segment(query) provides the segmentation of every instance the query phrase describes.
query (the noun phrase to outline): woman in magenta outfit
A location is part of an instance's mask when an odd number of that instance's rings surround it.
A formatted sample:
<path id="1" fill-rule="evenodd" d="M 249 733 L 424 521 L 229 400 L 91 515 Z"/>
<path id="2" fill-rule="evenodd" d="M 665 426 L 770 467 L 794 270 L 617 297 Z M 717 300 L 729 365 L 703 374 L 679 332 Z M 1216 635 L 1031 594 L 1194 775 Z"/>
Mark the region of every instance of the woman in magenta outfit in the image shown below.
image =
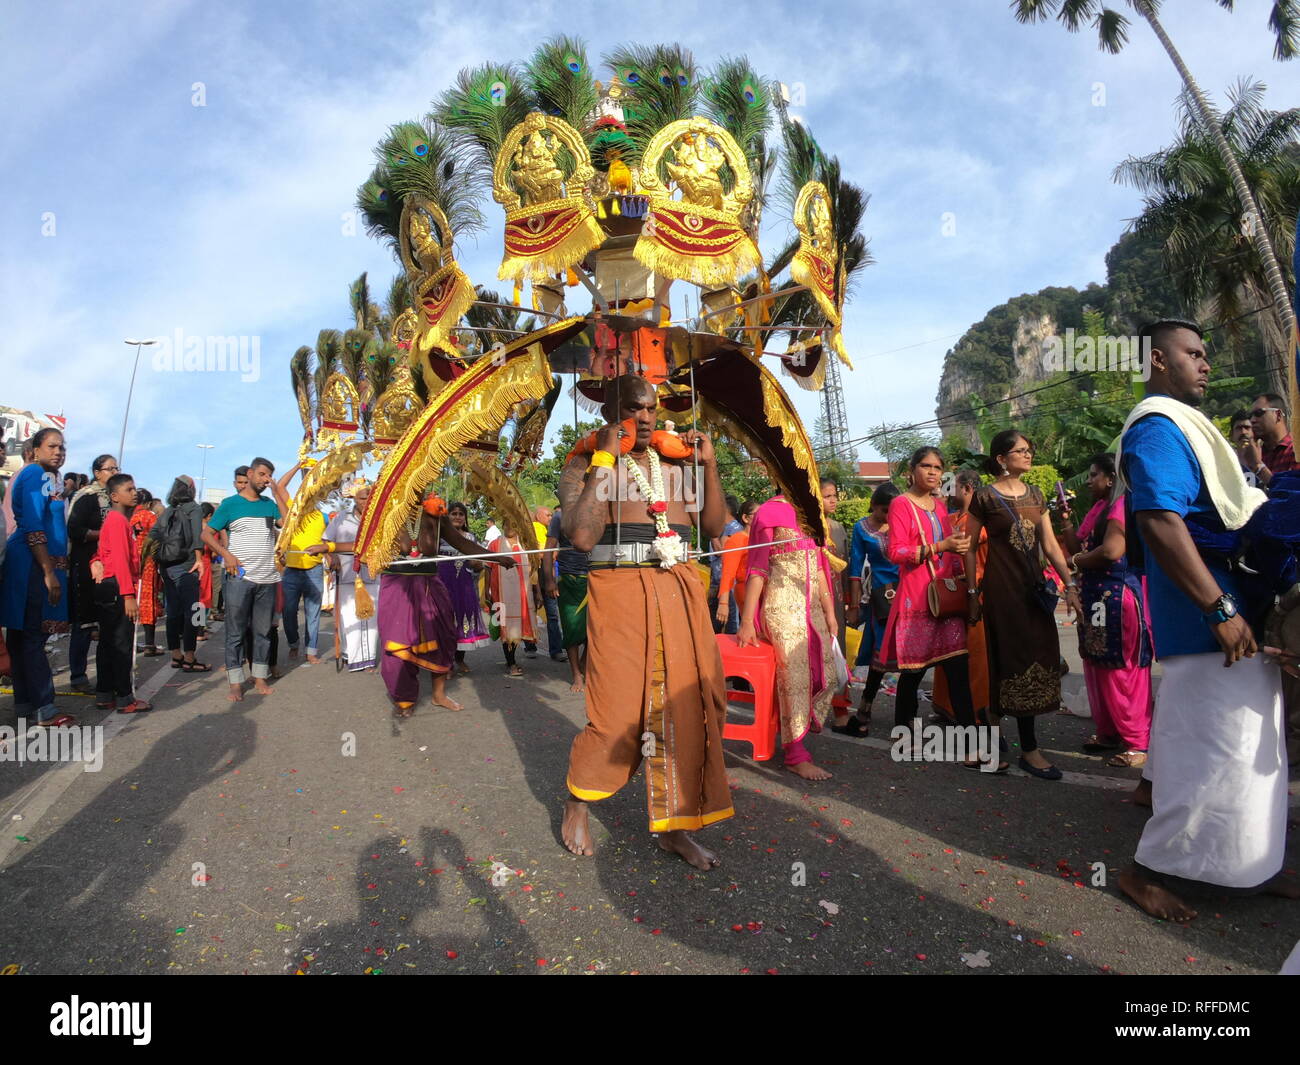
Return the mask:
<path id="1" fill-rule="evenodd" d="M 785 768 L 808 780 L 829 780 L 831 773 L 815 765 L 803 742 L 809 731 L 819 732 L 831 708 L 836 682 L 836 620 L 831 590 L 834 584 L 825 551 L 802 531 L 794 507 L 779 494 L 759 507 L 752 520 L 743 616 L 736 639 L 741 646 L 758 644 L 755 624 L 774 649 Z"/>
<path id="2" fill-rule="evenodd" d="M 1125 496 L 1110 500 L 1115 481 L 1114 455 L 1101 453 L 1091 460 L 1088 482 L 1095 502 L 1078 529 L 1071 565 L 1079 570 L 1083 610 L 1078 626 L 1083 672 L 1097 733 L 1083 746 L 1090 753 L 1120 750 L 1107 763 L 1113 766 L 1139 767 L 1146 762 L 1153 707 L 1150 671 L 1152 644 L 1143 606 L 1143 590 L 1138 577 L 1129 570 L 1126 560 Z"/>
<path id="3" fill-rule="evenodd" d="M 934 447 L 922 447 L 909 459 L 909 489 L 889 503 L 887 556 L 899 566 L 899 580 L 879 654 L 880 661 L 897 663 L 900 675 L 895 704 L 895 727 L 910 727 L 919 705 L 919 686 L 926 670 L 935 664 L 945 673 L 958 725 L 975 725 L 970 693 L 966 624 L 964 615 L 933 618 L 928 605 L 928 587 L 933 577 L 948 577 L 962 574 L 962 555 L 970 542 L 967 535 L 953 532 L 945 505 L 937 493 L 943 476 L 943 455 Z"/>

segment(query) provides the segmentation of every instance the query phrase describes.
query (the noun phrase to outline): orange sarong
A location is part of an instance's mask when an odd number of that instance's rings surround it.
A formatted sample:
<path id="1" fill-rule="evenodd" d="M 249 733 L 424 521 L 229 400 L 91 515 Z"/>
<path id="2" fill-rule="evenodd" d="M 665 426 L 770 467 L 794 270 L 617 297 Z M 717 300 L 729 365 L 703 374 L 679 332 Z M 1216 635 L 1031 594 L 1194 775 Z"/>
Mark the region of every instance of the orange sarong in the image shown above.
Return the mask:
<path id="1" fill-rule="evenodd" d="M 578 799 L 595 802 L 613 795 L 628 782 L 644 759 L 650 832 L 695 830 L 734 815 L 720 741 L 726 705 L 721 662 L 707 606 L 707 591 L 686 566 L 591 569 L 588 585 L 586 704 L 588 726 L 573 740 L 566 784 Z"/>

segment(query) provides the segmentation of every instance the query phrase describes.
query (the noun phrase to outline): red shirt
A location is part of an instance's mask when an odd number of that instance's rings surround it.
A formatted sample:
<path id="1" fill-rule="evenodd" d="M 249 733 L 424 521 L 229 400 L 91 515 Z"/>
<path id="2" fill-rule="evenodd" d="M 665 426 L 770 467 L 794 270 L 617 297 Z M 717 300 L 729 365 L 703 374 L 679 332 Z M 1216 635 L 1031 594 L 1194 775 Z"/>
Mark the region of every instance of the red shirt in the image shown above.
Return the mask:
<path id="1" fill-rule="evenodd" d="M 1271 474 L 1275 474 L 1300 468 L 1296 460 L 1292 436 L 1288 434 L 1274 447 L 1262 449 L 1261 460 Z"/>
<path id="2" fill-rule="evenodd" d="M 128 519 L 111 507 L 104 520 L 98 543 L 99 547 L 93 558 L 102 562 L 104 566 L 104 578 L 116 578 L 121 596 L 135 595 L 140 575 L 140 558 L 135 549 L 134 538 Z"/>

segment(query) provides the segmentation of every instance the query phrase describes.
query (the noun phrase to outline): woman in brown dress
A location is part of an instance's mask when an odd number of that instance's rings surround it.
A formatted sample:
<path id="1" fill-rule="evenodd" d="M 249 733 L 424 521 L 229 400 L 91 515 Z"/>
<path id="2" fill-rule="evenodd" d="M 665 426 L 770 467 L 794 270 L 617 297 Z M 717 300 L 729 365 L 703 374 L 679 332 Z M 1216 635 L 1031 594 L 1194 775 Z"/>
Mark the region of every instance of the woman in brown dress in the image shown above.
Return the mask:
<path id="1" fill-rule="evenodd" d="M 1034 727 L 1035 716 L 1056 711 L 1060 704 L 1060 646 L 1054 614 L 1055 596 L 1045 597 L 1040 550 L 1060 574 L 1069 574 L 1068 564 L 1056 540 L 1042 493 L 1021 480 L 1033 463 L 1034 446 L 1022 433 L 1010 428 L 998 434 L 991 443 L 988 470 L 996 480 L 979 488 L 970 502 L 967 529 L 971 545 L 966 561 L 966 573 L 977 573 L 976 549 L 982 528 L 987 530 L 987 557 L 981 584 L 971 596 L 970 623 L 984 619 L 989 667 L 989 712 L 994 723 L 1000 715 L 1016 717 L 1022 752 L 1018 764 L 1027 773 L 1045 780 L 1061 780 L 1062 772 L 1049 763 L 1038 748 Z M 1082 611 L 1077 589 L 1072 579 L 1066 586 L 1066 604 L 1076 617 Z"/>

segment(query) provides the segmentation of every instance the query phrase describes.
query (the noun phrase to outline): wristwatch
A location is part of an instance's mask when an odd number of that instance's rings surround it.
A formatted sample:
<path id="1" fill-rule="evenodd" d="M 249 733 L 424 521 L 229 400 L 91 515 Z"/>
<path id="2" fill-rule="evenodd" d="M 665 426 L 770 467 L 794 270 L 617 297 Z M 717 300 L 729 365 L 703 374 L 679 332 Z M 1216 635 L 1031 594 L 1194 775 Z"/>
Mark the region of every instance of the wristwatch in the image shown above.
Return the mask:
<path id="1" fill-rule="evenodd" d="M 1221 624 L 1234 617 L 1238 614 L 1238 607 L 1234 598 L 1226 593 L 1219 596 L 1213 603 L 1214 611 L 1202 613 L 1203 620 L 1212 625 Z"/>

